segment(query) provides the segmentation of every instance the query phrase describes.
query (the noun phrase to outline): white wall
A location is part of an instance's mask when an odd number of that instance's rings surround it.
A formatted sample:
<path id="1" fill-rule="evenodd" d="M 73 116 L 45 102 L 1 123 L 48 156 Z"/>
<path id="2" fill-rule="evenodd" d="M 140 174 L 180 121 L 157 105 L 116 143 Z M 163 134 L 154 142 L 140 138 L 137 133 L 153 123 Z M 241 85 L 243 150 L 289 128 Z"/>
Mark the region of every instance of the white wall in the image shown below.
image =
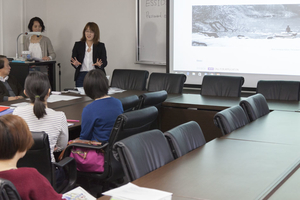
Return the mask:
<path id="1" fill-rule="evenodd" d="M 31 17 L 37 16 L 42 18 L 46 27 L 45 35 L 49 37 L 52 42 L 57 56 L 56 61 L 62 65 L 62 88 L 71 87 L 75 85 L 73 78 L 75 70 L 70 63 L 71 54 L 74 43 L 80 39 L 82 35 L 82 31 L 86 23 L 90 21 L 96 22 L 100 29 L 100 40 L 105 43 L 107 52 L 108 62 L 106 69 L 107 74 L 111 75 L 114 69 L 118 68 L 131 69 L 139 69 L 148 70 L 150 73 L 155 72 L 166 72 L 165 66 L 158 66 L 135 64 L 136 54 L 135 48 L 136 28 L 136 0 L 89 0 L 87 1 L 79 0 L 0 0 L 0 6 L 2 1 L 4 10 L 3 17 L 6 22 L 4 27 L 9 28 L 11 32 L 16 34 L 10 34 L 5 29 L 4 40 L 3 54 L 10 56 L 15 56 L 15 41 L 18 34 L 23 31 L 27 31 L 27 25 Z M 24 15 L 24 20 L 21 19 Z"/>

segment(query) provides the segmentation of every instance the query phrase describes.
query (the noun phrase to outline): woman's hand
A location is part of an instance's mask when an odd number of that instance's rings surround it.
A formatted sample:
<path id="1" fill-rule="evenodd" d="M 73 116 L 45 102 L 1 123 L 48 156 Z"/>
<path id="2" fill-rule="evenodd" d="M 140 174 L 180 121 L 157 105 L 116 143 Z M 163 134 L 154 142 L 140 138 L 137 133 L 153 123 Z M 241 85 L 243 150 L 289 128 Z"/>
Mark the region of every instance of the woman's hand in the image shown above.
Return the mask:
<path id="1" fill-rule="evenodd" d="M 71 64 L 77 67 L 82 64 L 76 59 L 78 58 L 75 57 L 73 58 L 71 58 Z"/>
<path id="2" fill-rule="evenodd" d="M 101 67 L 103 63 L 102 64 L 102 60 L 97 58 L 97 62 L 94 64 L 92 65 L 95 66 Z"/>
<path id="3" fill-rule="evenodd" d="M 52 60 L 47 56 L 46 56 L 42 58 L 42 60 L 47 61 Z"/>

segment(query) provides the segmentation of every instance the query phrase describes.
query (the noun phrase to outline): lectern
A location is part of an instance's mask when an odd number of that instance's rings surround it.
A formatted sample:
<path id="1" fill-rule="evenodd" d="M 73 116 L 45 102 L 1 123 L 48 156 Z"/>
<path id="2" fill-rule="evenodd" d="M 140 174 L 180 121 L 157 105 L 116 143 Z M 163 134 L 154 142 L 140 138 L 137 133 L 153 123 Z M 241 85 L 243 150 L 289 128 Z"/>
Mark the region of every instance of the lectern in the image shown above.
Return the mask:
<path id="1" fill-rule="evenodd" d="M 56 74 L 55 67 L 56 61 L 46 61 L 44 62 L 32 62 L 28 63 L 10 62 L 10 65 L 11 69 L 10 74 L 14 76 L 19 82 L 24 88 L 24 86 L 25 80 L 28 74 L 32 71 L 37 71 L 41 70 L 43 72 L 48 74 L 48 76 L 52 90 L 55 91 L 56 89 Z M 45 69 L 43 70 L 40 69 Z"/>

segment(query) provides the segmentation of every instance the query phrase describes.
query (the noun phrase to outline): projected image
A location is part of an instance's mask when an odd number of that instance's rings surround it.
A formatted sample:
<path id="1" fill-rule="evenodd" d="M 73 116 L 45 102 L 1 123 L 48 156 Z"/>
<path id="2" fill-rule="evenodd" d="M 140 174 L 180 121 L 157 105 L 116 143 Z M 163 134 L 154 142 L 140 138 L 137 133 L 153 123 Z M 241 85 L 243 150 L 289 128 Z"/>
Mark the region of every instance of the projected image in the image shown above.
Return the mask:
<path id="1" fill-rule="evenodd" d="M 269 40 L 273 40 L 272 45 L 284 46 L 285 41 L 282 39 L 295 39 L 299 40 L 300 36 L 296 33 L 300 31 L 300 4 L 274 4 L 270 5 L 196 5 L 192 6 L 192 46 L 204 46 L 221 47 L 252 46 L 261 45 L 266 46 L 270 45 Z M 258 39 L 257 43 L 251 39 Z M 268 39 L 263 43 L 261 39 Z"/>

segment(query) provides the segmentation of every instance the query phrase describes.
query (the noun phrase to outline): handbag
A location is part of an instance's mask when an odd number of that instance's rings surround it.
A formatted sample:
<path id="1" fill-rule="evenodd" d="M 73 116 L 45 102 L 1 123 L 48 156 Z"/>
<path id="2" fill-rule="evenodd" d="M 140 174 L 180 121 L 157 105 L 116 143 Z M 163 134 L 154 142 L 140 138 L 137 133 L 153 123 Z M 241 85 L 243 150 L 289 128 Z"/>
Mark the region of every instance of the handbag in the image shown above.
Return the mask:
<path id="1" fill-rule="evenodd" d="M 77 169 L 78 171 L 87 172 L 103 172 L 104 170 L 104 153 L 102 149 L 91 149 L 83 147 L 79 147 L 73 146 L 69 156 L 74 158 L 77 164 Z M 86 144 L 93 145 L 101 145 L 101 142 L 92 141 L 86 140 L 72 140 L 68 142 L 68 145 L 76 143 Z M 59 159 L 62 159 L 64 152 L 64 150 L 59 157 Z"/>

